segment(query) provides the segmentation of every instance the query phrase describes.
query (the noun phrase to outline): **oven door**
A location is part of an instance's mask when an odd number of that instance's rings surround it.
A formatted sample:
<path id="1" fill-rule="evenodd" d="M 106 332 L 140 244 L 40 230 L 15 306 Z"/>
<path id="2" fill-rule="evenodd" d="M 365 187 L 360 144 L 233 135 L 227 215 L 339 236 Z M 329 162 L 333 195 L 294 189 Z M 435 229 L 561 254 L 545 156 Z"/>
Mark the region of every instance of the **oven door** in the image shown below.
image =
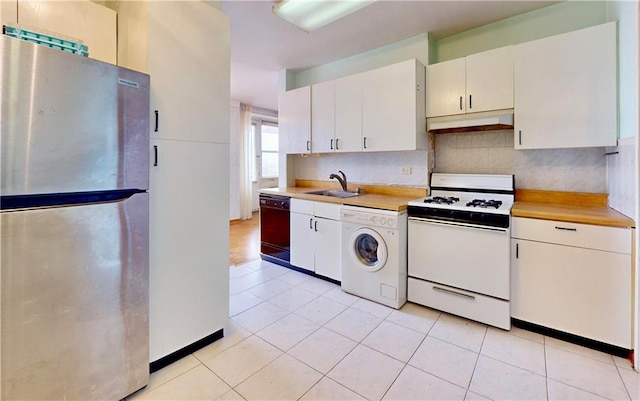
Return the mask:
<path id="1" fill-rule="evenodd" d="M 510 298 L 510 233 L 508 228 L 485 227 L 460 223 L 437 221 L 410 217 L 408 224 L 408 276 L 414 277 L 507 300 Z"/>

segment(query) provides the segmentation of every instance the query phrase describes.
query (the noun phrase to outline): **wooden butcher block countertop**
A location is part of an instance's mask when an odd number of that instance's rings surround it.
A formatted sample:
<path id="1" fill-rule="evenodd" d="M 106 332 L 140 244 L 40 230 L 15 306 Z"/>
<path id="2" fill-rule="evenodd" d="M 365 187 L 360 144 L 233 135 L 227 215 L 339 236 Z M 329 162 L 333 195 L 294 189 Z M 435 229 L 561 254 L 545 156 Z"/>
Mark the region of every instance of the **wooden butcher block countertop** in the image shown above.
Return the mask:
<path id="1" fill-rule="evenodd" d="M 323 189 L 341 189 L 339 185 L 336 181 L 328 181 L 296 180 L 296 185 L 293 187 L 260 189 L 261 193 L 286 196 L 294 198 L 331 203 L 396 211 L 402 211 L 407 209 L 407 205 L 409 201 L 427 196 L 427 188 L 391 186 L 382 186 L 362 184 L 348 184 L 349 190 L 353 191 L 358 187 L 363 190 L 363 194 L 348 198 L 341 198 L 328 196 L 307 194 L 305 192 Z"/>
<path id="2" fill-rule="evenodd" d="M 577 223 L 626 228 L 635 227 L 635 222 L 627 216 L 607 206 L 608 194 L 581 193 L 533 190 L 516 190 L 516 200 L 512 209 L 512 216 L 542 219 Z"/>

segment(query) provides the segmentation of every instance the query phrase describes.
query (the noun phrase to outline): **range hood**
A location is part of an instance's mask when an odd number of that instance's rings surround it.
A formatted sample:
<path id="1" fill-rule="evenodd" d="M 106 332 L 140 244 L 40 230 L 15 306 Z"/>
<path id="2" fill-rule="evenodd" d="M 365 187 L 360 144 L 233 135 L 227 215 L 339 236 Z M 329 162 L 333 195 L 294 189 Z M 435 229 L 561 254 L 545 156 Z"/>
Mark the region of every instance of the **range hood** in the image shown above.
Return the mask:
<path id="1" fill-rule="evenodd" d="M 513 129 L 513 109 L 506 109 L 494 111 L 462 114 L 458 115 L 427 118 L 427 131 L 435 133 L 449 133 L 479 131 L 494 130 Z"/>

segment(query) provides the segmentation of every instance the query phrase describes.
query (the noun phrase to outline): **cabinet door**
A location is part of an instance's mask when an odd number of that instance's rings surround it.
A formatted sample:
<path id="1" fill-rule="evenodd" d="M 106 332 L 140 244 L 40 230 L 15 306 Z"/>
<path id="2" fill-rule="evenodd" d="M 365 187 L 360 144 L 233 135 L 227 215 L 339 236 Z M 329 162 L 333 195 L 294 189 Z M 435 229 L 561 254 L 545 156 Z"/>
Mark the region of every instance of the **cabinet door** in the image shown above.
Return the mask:
<path id="1" fill-rule="evenodd" d="M 305 269 L 310 271 L 314 271 L 314 226 L 315 220 L 312 215 L 292 212 L 290 215 L 290 230 L 291 264 L 297 267 Z"/>
<path id="2" fill-rule="evenodd" d="M 414 59 L 370 71 L 363 75 L 363 110 L 362 114 L 363 128 L 363 151 L 383 151 L 416 150 L 418 134 L 426 141 L 424 111 L 424 97 L 424 67 Z"/>
<path id="3" fill-rule="evenodd" d="M 341 248 L 342 244 L 341 237 L 342 227 L 340 221 L 316 217 L 315 238 L 315 273 L 339 281 L 341 280 Z"/>
<path id="4" fill-rule="evenodd" d="M 515 88 L 515 145 L 516 149 L 615 146 L 617 134 L 616 111 L 617 104 L 616 83 L 616 22 L 606 24 L 521 44 L 515 46 L 514 60 Z"/>
<path id="5" fill-rule="evenodd" d="M 0 1 L 0 23 L 5 24 L 17 24 L 17 0 L 12 1 Z"/>
<path id="6" fill-rule="evenodd" d="M 335 128 L 336 152 L 354 152 L 362 150 L 362 94 L 363 78 L 364 74 L 356 74 L 335 80 Z"/>
<path id="7" fill-rule="evenodd" d="M 334 133 L 335 129 L 334 94 L 334 81 L 329 81 L 318 84 L 311 85 L 311 128 L 312 148 L 314 152 L 333 152 L 335 149 L 335 142 Z"/>
<path id="8" fill-rule="evenodd" d="M 283 136 L 282 143 L 286 145 L 285 153 L 310 153 L 311 149 L 311 106 L 310 87 L 307 86 L 281 93 L 279 97 L 279 134 Z"/>
<path id="9" fill-rule="evenodd" d="M 513 45 L 479 53 L 466 57 L 466 112 L 469 113 L 513 108 Z"/>
<path id="10" fill-rule="evenodd" d="M 148 2 L 148 53 L 149 73 L 151 77 L 151 111 L 159 110 L 158 131 L 152 132 L 152 137 L 164 139 L 172 139 L 222 143 L 229 143 L 229 131 L 214 129 L 219 126 L 229 126 L 230 23 L 228 17 L 213 7 L 203 2 L 153 2 Z"/>
<path id="11" fill-rule="evenodd" d="M 629 349 L 632 347 L 631 338 L 631 259 L 630 255 L 523 240 L 512 240 L 512 272 L 511 309 L 512 317 L 525 321 Z"/>
<path id="12" fill-rule="evenodd" d="M 430 65 L 426 69 L 426 117 L 432 117 L 461 114 L 466 113 L 465 88 L 465 59 L 461 58 Z"/>
<path id="13" fill-rule="evenodd" d="M 90 58 L 110 63 L 116 65 L 116 12 L 108 8 L 87 0 L 77 1 L 20 0 L 18 0 L 18 23 L 23 26 L 43 30 L 81 40 L 88 48 Z"/>
<path id="14" fill-rule="evenodd" d="M 152 140 L 152 146 L 158 146 L 158 165 L 150 167 L 150 270 L 149 275 L 150 297 L 150 360 L 154 361 L 186 346 L 224 327 L 228 318 L 229 214 L 229 201 L 228 192 L 219 189 L 228 187 L 229 145 L 219 144 L 164 140 Z"/>

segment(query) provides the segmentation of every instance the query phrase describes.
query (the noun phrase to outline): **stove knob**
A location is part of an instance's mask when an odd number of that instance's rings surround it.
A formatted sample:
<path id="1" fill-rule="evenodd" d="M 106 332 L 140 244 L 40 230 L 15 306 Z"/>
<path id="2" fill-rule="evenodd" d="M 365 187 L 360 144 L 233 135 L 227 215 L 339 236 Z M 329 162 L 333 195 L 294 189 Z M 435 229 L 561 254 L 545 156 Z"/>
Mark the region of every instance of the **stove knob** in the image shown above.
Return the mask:
<path id="1" fill-rule="evenodd" d="M 383 217 L 381 217 L 380 220 L 380 225 L 385 225 L 386 223 L 386 219 Z"/>

